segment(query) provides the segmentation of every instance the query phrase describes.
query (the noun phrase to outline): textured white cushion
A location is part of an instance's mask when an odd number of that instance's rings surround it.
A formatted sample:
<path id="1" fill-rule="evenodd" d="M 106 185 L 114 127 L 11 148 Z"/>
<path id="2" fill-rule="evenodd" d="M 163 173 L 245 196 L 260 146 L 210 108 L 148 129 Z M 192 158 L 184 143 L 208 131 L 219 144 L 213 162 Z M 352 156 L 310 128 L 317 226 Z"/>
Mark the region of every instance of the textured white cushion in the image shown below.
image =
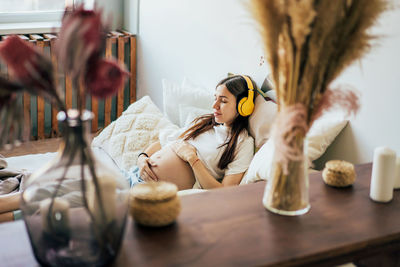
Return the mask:
<path id="1" fill-rule="evenodd" d="M 348 121 L 341 112 L 330 112 L 325 114 L 314 122 L 307 135 L 307 154 L 309 162 L 311 162 L 321 157 L 328 147 L 342 130 L 347 125 Z M 241 182 L 241 184 L 245 184 L 255 182 L 259 180 L 266 180 L 269 178 L 271 170 L 274 151 L 274 146 L 271 138 L 256 152 L 250 165 Z"/>
<path id="2" fill-rule="evenodd" d="M 182 127 L 180 116 L 179 109 L 180 104 L 186 105 L 195 108 L 208 109 L 212 110 L 212 106 L 214 99 L 213 95 L 213 91 L 209 90 L 199 87 L 195 87 L 191 86 L 188 82 L 184 80 L 183 85 L 179 85 L 166 79 L 162 79 L 163 93 L 163 107 L 164 113 L 168 118 L 173 123 Z M 186 122 L 185 118 L 182 122 Z"/>
<path id="3" fill-rule="evenodd" d="M 271 127 L 277 113 L 277 106 L 274 102 L 270 101 L 265 101 L 261 95 L 258 95 L 255 100 L 255 108 L 253 113 L 249 119 L 249 131 L 250 135 L 254 138 L 255 142 L 256 149 L 260 149 L 263 144 L 269 139 Z"/>
<path id="4" fill-rule="evenodd" d="M 101 147 L 115 160 L 119 167 L 126 170 L 136 164 L 138 154 L 144 150 L 150 144 L 159 140 L 159 131 L 162 129 L 171 128 L 178 129 L 178 127 L 169 121 L 152 101 L 149 96 L 145 96 L 129 106 L 120 117 L 105 128 L 92 142 L 92 146 L 97 147 Z"/>

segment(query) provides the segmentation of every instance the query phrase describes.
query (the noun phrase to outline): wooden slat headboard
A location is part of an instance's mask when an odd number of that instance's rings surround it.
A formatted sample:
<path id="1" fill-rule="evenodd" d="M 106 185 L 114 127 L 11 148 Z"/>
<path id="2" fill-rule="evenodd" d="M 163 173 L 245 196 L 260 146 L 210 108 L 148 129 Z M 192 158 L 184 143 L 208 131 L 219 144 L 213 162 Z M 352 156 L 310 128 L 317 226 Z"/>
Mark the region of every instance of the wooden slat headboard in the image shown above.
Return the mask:
<path id="1" fill-rule="evenodd" d="M 136 36 L 126 31 L 112 31 L 107 35 L 105 56 L 109 57 L 113 56 L 125 64 L 131 73 L 128 81 L 118 93 L 116 97 L 103 100 L 98 100 L 93 97 L 86 99 L 87 108 L 92 110 L 95 116 L 92 122 L 92 133 L 98 132 L 102 128 L 108 125 L 115 119 L 121 115 L 124 109 L 131 103 L 136 102 Z M 57 119 L 56 120 L 57 110 L 44 102 L 41 97 L 37 97 L 24 93 L 22 99 L 24 110 L 24 120 L 26 125 L 31 124 L 31 140 L 55 137 L 60 136 Z M 30 42 L 34 44 L 46 54 L 50 56 L 56 71 L 58 68 L 57 60 L 54 50 L 57 34 L 35 34 L 17 35 L 22 39 Z M 56 82 L 63 90 L 65 102 L 67 108 L 75 108 L 77 96 L 73 95 L 71 78 L 67 75 L 63 74 Z M 1 40 L 7 39 L 7 35 L 2 35 Z M 7 71 L 7 67 L 2 71 Z"/>

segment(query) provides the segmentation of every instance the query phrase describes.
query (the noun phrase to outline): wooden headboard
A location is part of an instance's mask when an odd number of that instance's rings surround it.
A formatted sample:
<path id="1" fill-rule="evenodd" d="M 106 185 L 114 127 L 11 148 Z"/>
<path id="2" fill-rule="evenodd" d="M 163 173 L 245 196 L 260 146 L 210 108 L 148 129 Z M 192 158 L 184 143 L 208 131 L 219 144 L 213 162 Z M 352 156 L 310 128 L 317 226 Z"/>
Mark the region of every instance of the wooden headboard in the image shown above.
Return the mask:
<path id="1" fill-rule="evenodd" d="M 113 56 L 126 65 L 131 74 L 127 83 L 118 91 L 118 95 L 114 97 L 99 101 L 92 97 L 87 96 L 86 103 L 86 108 L 92 111 L 95 116 L 92 122 L 92 132 L 94 133 L 105 127 L 122 114 L 123 110 L 131 103 L 136 102 L 136 36 L 126 31 L 112 31 L 107 36 L 106 42 L 105 57 L 109 57 Z M 57 119 L 56 120 L 57 111 L 49 104 L 44 102 L 43 98 L 34 96 L 24 93 L 23 97 L 18 101 L 23 101 L 25 125 L 31 125 L 31 138 L 32 140 L 56 137 L 60 136 Z M 46 54 L 50 55 L 57 72 L 57 60 L 54 47 L 57 36 L 56 34 L 26 34 L 24 35 L 19 35 L 19 37 L 34 44 Z M 61 74 L 57 82 L 62 91 L 67 109 L 76 107 L 76 95 L 73 94 L 71 79 L 66 74 Z M 0 66 L 2 72 L 7 72 L 7 66 Z M 3 35 L 0 40 L 4 40 L 9 36 Z"/>

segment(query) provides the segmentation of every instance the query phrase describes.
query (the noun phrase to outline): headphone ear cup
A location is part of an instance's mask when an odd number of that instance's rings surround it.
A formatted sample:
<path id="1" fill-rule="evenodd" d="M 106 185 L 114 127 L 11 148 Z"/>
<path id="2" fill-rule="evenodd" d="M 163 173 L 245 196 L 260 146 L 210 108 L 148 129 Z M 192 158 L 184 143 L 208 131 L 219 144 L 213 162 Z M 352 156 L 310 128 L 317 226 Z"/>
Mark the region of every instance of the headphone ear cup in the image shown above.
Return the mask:
<path id="1" fill-rule="evenodd" d="M 254 104 L 252 101 L 248 101 L 248 97 L 243 97 L 239 102 L 238 107 L 238 111 L 241 116 L 245 117 L 251 115 L 254 109 Z"/>

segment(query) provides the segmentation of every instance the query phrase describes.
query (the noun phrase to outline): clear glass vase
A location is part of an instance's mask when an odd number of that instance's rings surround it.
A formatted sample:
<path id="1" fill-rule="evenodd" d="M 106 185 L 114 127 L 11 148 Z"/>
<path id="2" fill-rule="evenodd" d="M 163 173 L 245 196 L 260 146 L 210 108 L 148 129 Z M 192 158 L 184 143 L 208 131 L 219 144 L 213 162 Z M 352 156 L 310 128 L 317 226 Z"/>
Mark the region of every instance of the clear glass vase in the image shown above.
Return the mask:
<path id="1" fill-rule="evenodd" d="M 303 157 L 299 160 L 289 160 L 287 164 L 287 172 L 284 171 L 284 167 L 282 163 L 276 159 L 276 147 L 273 153 L 274 154 L 271 171 L 267 181 L 263 197 L 263 204 L 265 208 L 274 213 L 282 215 L 292 216 L 301 215 L 307 213 L 310 208 L 309 197 L 308 157 L 307 156 L 306 143 L 303 138 L 298 141 L 303 152 Z"/>
<path id="2" fill-rule="evenodd" d="M 78 110 L 69 110 L 67 114 L 60 112 L 57 117 L 64 126 L 64 137 L 57 156 L 54 160 L 30 176 L 26 183 L 26 188 L 22 194 L 21 209 L 34 254 L 39 263 L 46 266 L 101 266 L 109 264 L 116 256 L 123 239 L 123 235 L 128 212 L 128 203 L 129 185 L 115 166 L 108 166 L 107 161 L 96 157 L 90 147 L 90 124 L 93 114 L 86 110 L 79 116 Z"/>

